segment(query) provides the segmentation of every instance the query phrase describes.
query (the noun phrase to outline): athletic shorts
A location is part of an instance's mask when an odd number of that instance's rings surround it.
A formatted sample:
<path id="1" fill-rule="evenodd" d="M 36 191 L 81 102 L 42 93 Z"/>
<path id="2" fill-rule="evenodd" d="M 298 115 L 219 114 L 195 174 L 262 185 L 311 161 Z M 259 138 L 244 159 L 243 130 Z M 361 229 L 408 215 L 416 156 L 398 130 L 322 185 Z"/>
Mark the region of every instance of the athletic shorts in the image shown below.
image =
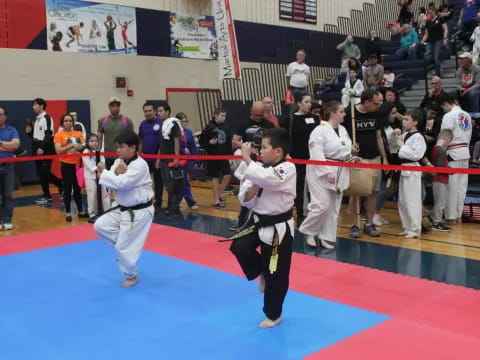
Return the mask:
<path id="1" fill-rule="evenodd" d="M 228 160 L 213 160 L 215 161 L 209 160 L 211 161 L 207 161 L 207 176 L 208 176 L 212 178 L 220 178 L 222 174 L 223 175 L 230 175 L 231 173 L 231 169 L 230 164 Z"/>

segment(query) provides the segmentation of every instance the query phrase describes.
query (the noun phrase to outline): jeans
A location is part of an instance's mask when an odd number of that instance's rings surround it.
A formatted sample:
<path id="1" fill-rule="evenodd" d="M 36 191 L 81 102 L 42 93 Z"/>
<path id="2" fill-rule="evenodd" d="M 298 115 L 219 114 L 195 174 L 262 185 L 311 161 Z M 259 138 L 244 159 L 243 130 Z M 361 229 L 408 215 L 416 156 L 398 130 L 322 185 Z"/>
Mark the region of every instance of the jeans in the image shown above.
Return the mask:
<path id="1" fill-rule="evenodd" d="M 13 215 L 14 206 L 13 193 L 14 184 L 13 163 L 5 163 L 0 165 L 0 188 L 1 202 L 0 215 L 2 223 L 11 223 Z"/>
<path id="2" fill-rule="evenodd" d="M 441 76 L 441 58 L 440 58 L 443 45 L 443 40 L 439 40 L 432 43 L 428 43 L 427 45 L 427 49 L 425 54 L 425 58 L 429 64 L 433 62 L 435 66 L 435 75 L 440 76 Z"/>
<path id="3" fill-rule="evenodd" d="M 167 189 L 168 195 L 168 205 L 167 209 L 170 214 L 175 214 L 180 213 L 180 204 L 182 197 L 182 192 L 176 192 L 172 191 L 172 182 L 170 170 L 168 162 L 162 161 L 160 162 L 162 179 L 164 187 Z"/>
<path id="4" fill-rule="evenodd" d="M 393 183 L 388 189 L 386 186 L 386 180 L 382 179 L 380 186 L 380 190 L 377 192 L 376 199 L 376 211 L 379 212 L 382 207 L 383 207 L 384 203 L 390 199 L 393 195 Z"/>
<path id="5" fill-rule="evenodd" d="M 449 92 L 451 96 L 452 96 L 458 99 L 462 108 L 463 109 L 468 112 L 480 112 L 480 88 L 472 90 L 470 90 L 464 97 L 460 96 L 460 94 L 459 90 L 454 90 Z"/>
<path id="6" fill-rule="evenodd" d="M 189 181 L 189 168 L 186 166 L 183 167 L 184 181 L 184 186 L 182 192 L 182 196 L 185 200 L 190 208 L 191 207 L 197 204 L 193 197 L 191 190 L 191 187 Z"/>
<path id="7" fill-rule="evenodd" d="M 416 60 L 417 58 L 417 47 L 415 46 L 410 46 L 406 48 L 400 48 L 396 51 L 395 55 L 403 59 L 405 59 L 405 56 L 407 56 L 407 59 L 410 60 Z"/>

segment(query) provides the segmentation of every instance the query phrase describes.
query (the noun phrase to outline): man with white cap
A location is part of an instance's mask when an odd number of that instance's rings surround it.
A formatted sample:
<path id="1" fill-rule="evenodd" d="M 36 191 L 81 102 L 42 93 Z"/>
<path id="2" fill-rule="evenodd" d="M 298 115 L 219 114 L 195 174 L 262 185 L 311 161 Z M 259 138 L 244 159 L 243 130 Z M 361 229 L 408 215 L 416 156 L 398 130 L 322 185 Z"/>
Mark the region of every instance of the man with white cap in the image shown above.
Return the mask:
<path id="1" fill-rule="evenodd" d="M 457 98 L 464 109 L 470 112 L 480 112 L 480 101 L 479 97 L 480 93 L 480 67 L 472 64 L 472 54 L 468 52 L 465 52 L 459 55 L 460 65 L 456 72 L 456 78 L 457 88 L 454 94 Z"/>
<path id="2" fill-rule="evenodd" d="M 133 121 L 125 115 L 120 114 L 121 100 L 117 97 L 114 96 L 109 99 L 108 106 L 111 113 L 98 120 L 98 129 L 97 134 L 99 138 L 99 144 L 102 149 L 103 145 L 103 151 L 108 152 L 116 153 L 116 149 L 115 138 L 119 135 L 126 129 L 133 131 Z M 114 158 L 106 158 L 106 165 L 107 171 L 114 162 Z"/>

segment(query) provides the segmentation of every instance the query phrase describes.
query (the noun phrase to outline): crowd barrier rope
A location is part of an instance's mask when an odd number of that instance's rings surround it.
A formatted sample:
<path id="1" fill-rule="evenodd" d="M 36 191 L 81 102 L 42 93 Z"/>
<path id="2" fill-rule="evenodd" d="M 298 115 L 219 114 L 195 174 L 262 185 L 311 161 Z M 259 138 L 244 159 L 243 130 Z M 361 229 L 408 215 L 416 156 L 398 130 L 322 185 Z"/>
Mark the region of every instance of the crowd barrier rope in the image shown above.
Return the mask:
<path id="1" fill-rule="evenodd" d="M 412 171 L 430 173 L 461 174 L 476 175 L 480 175 L 480 168 L 449 168 L 443 167 L 421 166 L 389 165 L 358 162 L 347 162 L 325 161 L 315 160 L 293 159 L 288 159 L 287 161 L 297 164 L 323 166 L 330 166 L 350 168 L 361 168 L 374 169 L 388 171 Z M 141 154 L 139 155 L 145 159 L 171 159 L 208 161 L 209 160 L 242 160 L 242 156 L 226 155 L 163 155 Z M 67 157 L 76 158 L 80 158 L 86 154 L 63 154 L 59 155 L 26 156 L 10 158 L 0 158 L 0 163 L 21 162 L 45 160 L 54 160 Z M 116 153 L 108 153 L 100 153 L 106 157 L 118 157 Z"/>

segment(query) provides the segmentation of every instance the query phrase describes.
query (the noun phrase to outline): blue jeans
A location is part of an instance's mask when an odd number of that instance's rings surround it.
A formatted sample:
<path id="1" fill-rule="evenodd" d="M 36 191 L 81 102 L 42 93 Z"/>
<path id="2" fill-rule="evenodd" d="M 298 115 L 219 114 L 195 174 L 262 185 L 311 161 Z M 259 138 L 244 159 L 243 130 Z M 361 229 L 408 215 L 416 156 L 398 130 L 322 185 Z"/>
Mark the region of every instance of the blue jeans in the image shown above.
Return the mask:
<path id="1" fill-rule="evenodd" d="M 382 179 L 380 186 L 380 190 L 377 192 L 376 199 L 376 209 L 378 213 L 382 207 L 383 207 L 384 203 L 390 199 L 393 195 L 393 185 L 389 188 L 386 187 L 386 180 Z"/>
<path id="2" fill-rule="evenodd" d="M 1 202 L 0 215 L 2 223 L 11 223 L 13 215 L 14 205 L 13 192 L 14 184 L 13 163 L 4 163 L 0 165 L 0 188 Z"/>
<path id="3" fill-rule="evenodd" d="M 168 166 L 168 162 L 160 162 L 163 185 L 167 190 L 168 194 L 168 205 L 167 209 L 170 214 L 180 213 L 180 204 L 182 197 L 182 192 L 176 192 L 172 191 L 172 182 L 170 170 Z"/>
<path id="4" fill-rule="evenodd" d="M 417 47 L 414 47 L 410 46 L 406 48 L 400 48 L 396 51 L 395 55 L 403 59 L 405 59 L 405 57 L 406 55 L 408 60 L 413 60 L 417 59 Z"/>
<path id="5" fill-rule="evenodd" d="M 191 191 L 191 187 L 189 181 L 189 168 L 186 166 L 183 167 L 184 181 L 184 185 L 182 193 L 182 197 L 184 198 L 187 203 L 189 207 L 196 205 L 196 201 L 193 198 L 192 192 Z"/>
<path id="6" fill-rule="evenodd" d="M 440 76 L 441 72 L 441 52 L 443 45 L 443 40 L 439 40 L 432 43 L 428 43 L 427 45 L 427 49 L 425 54 L 425 58 L 428 64 L 433 62 L 435 66 L 435 75 Z"/>
<path id="7" fill-rule="evenodd" d="M 461 97 L 459 90 L 454 90 L 449 92 L 450 95 L 458 99 L 462 108 L 463 109 L 468 112 L 477 113 L 475 112 L 480 112 L 480 89 L 476 89 L 469 91 L 465 96 Z"/>

